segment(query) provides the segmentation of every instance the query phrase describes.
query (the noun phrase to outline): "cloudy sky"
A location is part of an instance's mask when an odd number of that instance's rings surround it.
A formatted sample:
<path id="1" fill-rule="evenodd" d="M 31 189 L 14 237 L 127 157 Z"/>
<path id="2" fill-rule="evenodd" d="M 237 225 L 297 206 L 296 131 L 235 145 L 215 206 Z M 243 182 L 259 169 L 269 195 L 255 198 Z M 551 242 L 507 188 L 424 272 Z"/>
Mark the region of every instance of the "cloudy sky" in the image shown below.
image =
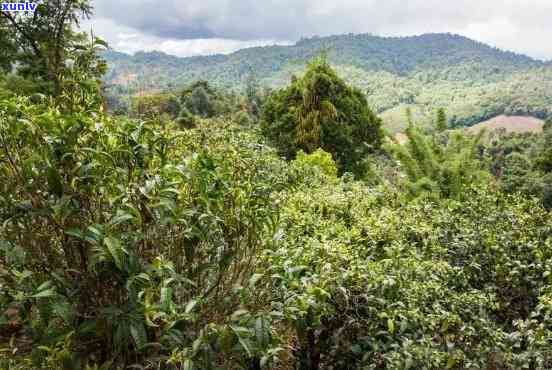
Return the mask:
<path id="1" fill-rule="evenodd" d="M 461 34 L 506 49 L 527 54 L 539 59 L 552 59 L 552 0 L 304 0 L 93 0 L 96 14 L 92 20 L 82 24 L 85 29 L 93 28 L 94 32 L 108 40 L 114 49 L 131 53 L 141 50 L 158 50 L 174 55 L 185 56 L 232 52 L 240 48 L 260 45 L 293 43 L 304 36 L 340 34 L 347 33 L 371 33 L 379 35 L 412 35 L 430 32 L 451 32 Z"/>

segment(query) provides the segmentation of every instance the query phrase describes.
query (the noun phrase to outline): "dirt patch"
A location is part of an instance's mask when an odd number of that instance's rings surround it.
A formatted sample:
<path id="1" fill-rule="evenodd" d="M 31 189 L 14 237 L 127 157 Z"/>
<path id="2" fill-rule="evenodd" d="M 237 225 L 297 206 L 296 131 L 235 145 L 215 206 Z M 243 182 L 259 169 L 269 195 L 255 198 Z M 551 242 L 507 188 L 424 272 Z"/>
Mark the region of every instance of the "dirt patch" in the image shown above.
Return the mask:
<path id="1" fill-rule="evenodd" d="M 543 131 L 544 121 L 533 117 L 523 116 L 511 116 L 501 115 L 480 123 L 469 128 L 468 131 L 472 133 L 480 132 L 483 128 L 488 131 L 493 131 L 503 129 L 510 133 L 524 133 L 528 132 L 535 133 L 539 133 Z"/>

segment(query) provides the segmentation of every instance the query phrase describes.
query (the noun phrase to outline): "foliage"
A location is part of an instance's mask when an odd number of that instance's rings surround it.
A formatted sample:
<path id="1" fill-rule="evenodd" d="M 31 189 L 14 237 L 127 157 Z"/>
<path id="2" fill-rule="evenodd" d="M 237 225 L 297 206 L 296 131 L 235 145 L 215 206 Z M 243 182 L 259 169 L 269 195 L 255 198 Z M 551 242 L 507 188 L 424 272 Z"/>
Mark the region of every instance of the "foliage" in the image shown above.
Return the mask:
<path id="1" fill-rule="evenodd" d="M 180 95 L 180 100 L 181 106 L 193 115 L 203 118 L 209 118 L 232 112 L 235 108 L 237 104 L 236 99 L 233 95 L 220 92 L 210 86 L 208 82 L 204 81 L 197 81 L 182 91 Z"/>
<path id="2" fill-rule="evenodd" d="M 499 181 L 503 190 L 509 193 L 519 193 L 540 199 L 546 208 L 552 209 L 552 156 L 551 152 L 552 142 L 552 135 L 549 126 L 545 125 L 544 134 L 501 134 L 488 145 L 487 151 L 492 163 L 491 170 Z"/>
<path id="3" fill-rule="evenodd" d="M 70 62 L 62 66 L 56 94 L 45 88 L 44 74 L 26 74 L 25 67 L 0 77 L 0 369 L 182 369 L 186 370 L 337 369 L 552 369 L 552 216 L 552 174 L 550 170 L 551 122 L 545 125 L 545 134 L 495 134 L 470 136 L 446 130 L 444 110 L 438 110 L 438 129 L 425 134 L 418 124 L 420 109 L 408 109 L 407 143 L 386 145 L 389 152 L 375 151 L 383 140 L 379 121 L 360 91 L 345 84 L 323 59 L 312 63 L 303 78 L 294 78 L 290 86 L 263 97 L 250 66 L 239 71 L 248 77 L 246 97 L 199 81 L 177 95 L 166 93 L 134 96 L 133 114 L 139 119 L 105 113 L 103 100 L 115 98 L 98 81 L 106 66 L 98 55 L 106 43 L 93 37 L 71 50 L 76 37 L 68 23 L 60 22 L 68 31 L 62 54 Z M 449 65 L 448 81 L 464 76 L 453 62 L 473 55 L 474 47 L 486 62 L 508 61 L 500 67 L 510 71 L 540 63 L 450 36 L 425 36 L 406 40 L 416 45 L 405 55 L 418 57 L 386 61 L 366 52 L 367 40 L 395 56 L 404 55 L 405 40 L 350 36 L 302 40 L 295 47 L 313 51 L 324 42 L 347 43 L 347 50 L 370 61 L 363 68 L 381 67 L 402 75 L 413 73 L 424 80 L 444 77 L 424 76 L 418 67 L 437 68 Z M 287 49 L 276 47 L 277 58 L 264 60 L 263 66 L 277 72 Z M 446 58 L 417 54 L 421 43 L 431 51 L 447 49 Z M 0 50 L 0 63 L 13 61 L 12 49 Z M 150 67 L 160 56 L 137 53 Z M 242 52 L 254 63 L 258 50 Z M 260 108 L 264 110 L 262 127 L 256 124 Z M 487 76 L 499 72 L 482 67 L 481 74 Z M 344 170 L 355 170 L 361 182 Z M 214 56 L 222 64 L 230 56 Z"/>
<path id="4" fill-rule="evenodd" d="M 448 122 L 446 114 L 444 109 L 443 108 L 439 108 L 437 112 L 436 128 L 438 132 L 444 132 L 448 127 Z"/>
<path id="5" fill-rule="evenodd" d="M 17 52 L 10 55 L 9 62 L 11 66 L 17 68 L 19 74 L 25 77 L 34 77 L 40 92 L 58 95 L 62 92 L 62 79 L 66 72 L 70 61 L 74 60 L 71 55 L 76 53 L 82 48 L 86 46 L 87 39 L 85 35 L 74 31 L 82 19 L 90 17 L 92 10 L 89 0 L 53 0 L 53 1 L 35 2 L 36 8 L 32 16 L 28 16 L 23 12 L 15 13 L 7 11 L 0 12 L 1 26 L 10 30 L 8 34 L 14 36 L 5 40 L 0 39 L 2 49 L 7 46 L 7 50 L 16 48 Z M 103 72 L 97 75 L 99 77 Z"/>
<path id="6" fill-rule="evenodd" d="M 180 110 L 180 105 L 176 96 L 166 93 L 160 93 L 158 94 L 154 94 L 142 96 L 136 96 L 132 99 L 130 115 L 137 118 L 148 119 L 158 118 L 162 116 L 167 116 L 167 118 L 176 118 Z"/>
<path id="7" fill-rule="evenodd" d="M 419 116 L 416 120 L 428 127 L 433 125 L 435 109 L 445 106 L 452 127 L 469 126 L 501 114 L 537 116 L 542 119 L 551 114 L 552 98 L 552 66 L 525 56 L 499 50 L 461 36 L 446 34 L 430 34 L 412 37 L 381 37 L 365 34 L 345 35 L 304 39 L 294 45 L 244 49 L 229 55 L 180 58 L 157 52 L 137 53 L 133 56 L 112 52 L 105 55 L 111 68 L 105 80 L 126 92 L 172 89 L 203 79 L 218 87 L 247 92 L 257 84 L 278 89 L 286 85 L 292 75 L 300 76 L 305 72 L 308 62 L 322 50 L 327 50 L 329 62 L 345 80 L 366 94 L 369 104 L 377 113 L 381 113 L 386 127 L 392 132 L 404 131 L 403 111 L 410 106 Z"/>
<path id="8" fill-rule="evenodd" d="M 332 155 L 341 171 L 359 172 L 359 163 L 364 156 L 378 148 L 382 142 L 381 122 L 369 108 L 363 95 L 357 90 L 348 86 L 340 79 L 323 58 L 312 62 L 305 76 L 300 79 L 293 79 L 289 87 L 273 93 L 266 101 L 262 118 L 263 130 L 265 134 L 284 156 L 291 159 L 299 149 L 311 153 L 320 148 Z"/>
<path id="9" fill-rule="evenodd" d="M 551 343 L 549 294 L 551 226 L 549 214 L 530 201 L 506 197 L 484 188 L 469 188 L 463 201 L 448 200 L 436 203 L 420 199 L 407 204 L 393 194 L 367 189 L 363 184 L 342 182 L 338 185 L 309 186 L 294 192 L 283 209 L 279 247 L 266 253 L 265 267 L 274 277 L 273 284 L 276 300 L 272 305 L 279 310 L 292 331 L 293 351 L 292 355 L 298 369 L 457 369 L 480 368 L 507 369 L 527 368 L 544 369 L 551 367 Z"/>
<path id="10" fill-rule="evenodd" d="M 18 323 L 31 338 L 33 367 L 44 366 L 62 351 L 60 361 L 70 361 L 77 369 L 91 361 L 124 365 L 145 362 L 168 362 L 190 368 L 215 368 L 218 361 L 233 361 L 239 367 L 269 354 L 272 335 L 265 323 L 270 319 L 261 309 L 254 311 L 263 297 L 249 293 L 257 253 L 270 243 L 275 217 L 270 195 L 273 187 L 272 152 L 264 147 L 253 147 L 243 142 L 245 134 L 226 128 L 215 135 L 214 126 L 185 134 L 152 122 L 143 123 L 82 113 L 68 114 L 48 105 L 32 104 L 23 97 L 2 101 L 0 136 L 1 142 L 0 172 L 4 179 L 0 193 L 0 283 L 2 287 L 0 311 L 15 310 Z"/>
<path id="11" fill-rule="evenodd" d="M 295 162 L 300 166 L 305 166 L 318 167 L 323 173 L 331 178 L 337 178 L 337 169 L 336 164 L 333 159 L 330 153 L 328 153 L 321 149 L 317 149 L 317 150 L 310 154 L 306 154 L 305 152 L 301 151 L 298 152 Z"/>
<path id="12" fill-rule="evenodd" d="M 405 145 L 395 144 L 388 147 L 393 154 L 406 175 L 405 181 L 408 192 L 414 197 L 422 196 L 429 197 L 459 198 L 465 196 L 465 190 L 476 184 L 482 184 L 488 181 L 489 177 L 478 155 L 478 146 L 484 131 L 473 137 L 467 136 L 457 132 L 449 136 L 424 136 L 414 125 L 407 129 L 406 133 L 408 140 Z"/>

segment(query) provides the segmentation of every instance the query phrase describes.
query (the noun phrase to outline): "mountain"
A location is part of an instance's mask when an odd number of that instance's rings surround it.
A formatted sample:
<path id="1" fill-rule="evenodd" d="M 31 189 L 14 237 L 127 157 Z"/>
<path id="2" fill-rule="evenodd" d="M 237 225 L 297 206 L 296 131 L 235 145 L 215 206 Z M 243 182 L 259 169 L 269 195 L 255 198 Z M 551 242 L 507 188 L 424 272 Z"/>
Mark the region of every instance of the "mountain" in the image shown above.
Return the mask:
<path id="1" fill-rule="evenodd" d="M 181 58 L 158 52 L 141 52 L 131 55 L 110 51 L 104 55 L 110 67 L 106 80 L 110 94 L 121 97 L 141 92 L 177 89 L 196 80 L 205 79 L 217 86 L 237 90 L 243 89 L 247 80 L 253 76 L 264 86 L 279 87 L 288 83 L 292 75 L 302 73 L 307 62 L 321 53 L 325 53 L 332 64 L 344 78 L 365 92 L 370 103 L 383 118 L 390 131 L 400 131 L 404 126 L 404 111 L 409 107 L 416 120 L 429 125 L 437 107 L 445 108 L 454 126 L 471 125 L 501 114 L 529 115 L 542 118 L 552 113 L 552 63 L 535 60 L 527 56 L 500 50 L 462 36 L 450 34 L 431 34 L 409 37 L 382 37 L 366 34 L 307 38 L 289 46 L 269 46 L 244 49 L 231 54 Z"/>

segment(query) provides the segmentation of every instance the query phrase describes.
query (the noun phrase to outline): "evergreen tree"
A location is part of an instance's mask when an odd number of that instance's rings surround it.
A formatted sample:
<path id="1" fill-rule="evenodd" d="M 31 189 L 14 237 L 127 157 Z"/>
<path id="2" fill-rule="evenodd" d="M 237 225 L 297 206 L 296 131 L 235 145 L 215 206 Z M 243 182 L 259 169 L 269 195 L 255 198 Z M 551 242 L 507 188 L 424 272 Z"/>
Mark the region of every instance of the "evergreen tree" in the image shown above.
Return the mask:
<path id="1" fill-rule="evenodd" d="M 180 106 L 187 109 L 188 112 L 182 114 L 187 115 L 189 111 L 190 114 L 204 118 L 209 118 L 233 112 L 238 109 L 240 104 L 236 95 L 215 89 L 206 81 L 200 80 L 187 87 L 181 92 L 180 99 Z"/>
<path id="2" fill-rule="evenodd" d="M 191 106 L 194 113 L 200 116 L 205 117 L 209 117 L 213 115 L 213 107 L 209 96 L 208 95 L 206 90 L 201 86 L 193 90 L 190 101 L 191 101 Z"/>
<path id="3" fill-rule="evenodd" d="M 409 128 L 414 126 L 413 118 L 412 113 L 412 111 L 410 107 L 408 107 L 405 112 L 407 123 Z"/>
<path id="4" fill-rule="evenodd" d="M 258 118 L 262 104 L 262 100 L 260 84 L 256 74 L 253 72 L 247 77 L 245 90 L 247 101 L 248 109 L 250 114 L 254 117 Z"/>
<path id="5" fill-rule="evenodd" d="M 272 93 L 265 104 L 262 117 L 263 132 L 278 148 L 282 154 L 288 158 L 293 158 L 300 149 L 310 154 L 320 148 L 331 154 L 338 164 L 340 171 L 349 171 L 359 174 L 362 170 L 360 164 L 363 157 L 381 145 L 382 140 L 381 121 L 370 109 L 362 92 L 347 85 L 329 65 L 325 58 L 321 57 L 310 63 L 303 78 L 293 78 L 290 87 Z"/>
<path id="6" fill-rule="evenodd" d="M 443 132 L 447 130 L 448 126 L 448 122 L 446 114 L 444 109 L 443 108 L 439 108 L 437 112 L 437 120 L 436 127 L 438 132 Z"/>

